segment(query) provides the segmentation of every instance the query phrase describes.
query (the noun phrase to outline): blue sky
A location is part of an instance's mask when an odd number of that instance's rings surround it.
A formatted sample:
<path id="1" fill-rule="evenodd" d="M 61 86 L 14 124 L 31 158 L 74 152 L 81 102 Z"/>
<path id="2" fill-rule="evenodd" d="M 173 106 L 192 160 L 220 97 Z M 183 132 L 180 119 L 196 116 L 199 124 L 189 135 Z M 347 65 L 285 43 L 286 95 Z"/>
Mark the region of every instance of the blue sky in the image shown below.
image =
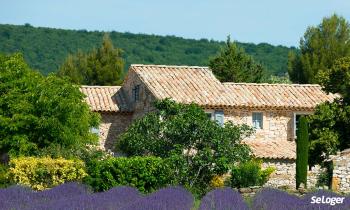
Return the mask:
<path id="1" fill-rule="evenodd" d="M 228 0 L 132 0 L 126 1 L 110 0 L 0 0 L 0 24 L 20 24 L 29 23 L 34 26 L 40 26 L 69 29 L 79 29 L 112 31 L 166 35 L 174 35 L 186 38 L 224 40 L 230 34 L 233 39 L 242 42 L 260 43 L 265 42 L 276 45 L 298 46 L 300 38 L 306 30 L 307 26 L 319 24 L 323 17 L 336 13 L 350 21 L 350 0 Z"/>

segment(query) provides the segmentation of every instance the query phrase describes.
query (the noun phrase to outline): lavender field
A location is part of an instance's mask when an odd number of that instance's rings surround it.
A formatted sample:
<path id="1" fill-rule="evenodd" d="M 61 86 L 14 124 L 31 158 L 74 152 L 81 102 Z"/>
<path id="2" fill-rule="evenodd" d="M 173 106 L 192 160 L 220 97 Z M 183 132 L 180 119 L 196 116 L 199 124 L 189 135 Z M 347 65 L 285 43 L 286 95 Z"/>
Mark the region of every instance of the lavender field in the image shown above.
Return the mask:
<path id="1" fill-rule="evenodd" d="M 282 210 L 337 209 L 342 209 L 346 210 L 350 209 L 350 198 L 346 197 L 343 203 L 334 205 L 326 204 L 310 204 L 312 196 L 336 197 L 340 195 L 331 192 L 320 191 L 306 195 L 300 198 L 282 191 L 267 188 L 262 190 L 254 197 L 249 205 L 238 192 L 229 188 L 224 188 L 213 190 L 201 199 L 199 207 L 194 207 L 194 196 L 182 187 L 170 187 L 159 190 L 151 194 L 143 195 L 136 189 L 131 187 L 115 187 L 106 192 L 92 193 L 86 186 L 75 183 L 67 183 L 49 190 L 38 192 L 19 186 L 14 186 L 4 189 L 0 189 L 0 209 L 9 210 L 15 210 L 19 209 L 28 210 L 106 210 L 193 210 L 197 209 L 202 210 L 247 210 L 251 209 L 256 210 Z"/>

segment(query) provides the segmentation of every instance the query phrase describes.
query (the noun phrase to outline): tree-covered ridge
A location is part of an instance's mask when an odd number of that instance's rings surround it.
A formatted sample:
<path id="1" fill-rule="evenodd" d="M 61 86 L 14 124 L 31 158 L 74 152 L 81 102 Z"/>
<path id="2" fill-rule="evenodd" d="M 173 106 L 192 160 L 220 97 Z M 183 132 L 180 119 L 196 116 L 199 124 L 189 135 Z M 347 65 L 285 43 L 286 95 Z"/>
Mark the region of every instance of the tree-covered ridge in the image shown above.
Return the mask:
<path id="1" fill-rule="evenodd" d="M 88 51 L 101 45 L 104 33 L 105 32 L 80 30 L 68 30 L 38 27 L 33 27 L 28 24 L 24 25 L 14 25 L 0 24 L 0 52 L 7 53 L 22 52 L 25 59 L 32 68 L 36 69 L 45 74 L 56 71 L 70 53 L 75 53 L 80 49 L 83 51 Z M 131 63 L 154 64 L 185 65 L 190 65 L 207 66 L 209 59 L 218 54 L 220 50 L 226 43 L 204 39 L 199 40 L 182 38 L 173 36 L 165 36 L 125 33 L 113 31 L 109 33 L 115 47 L 123 49 L 123 54 L 126 64 L 126 69 Z M 287 72 L 287 64 L 288 52 L 296 49 L 282 46 L 275 46 L 265 43 L 258 44 L 246 43 L 238 43 L 238 46 L 244 48 L 245 52 L 252 56 L 258 62 L 265 66 L 268 72 L 272 74 L 279 74 Z"/>

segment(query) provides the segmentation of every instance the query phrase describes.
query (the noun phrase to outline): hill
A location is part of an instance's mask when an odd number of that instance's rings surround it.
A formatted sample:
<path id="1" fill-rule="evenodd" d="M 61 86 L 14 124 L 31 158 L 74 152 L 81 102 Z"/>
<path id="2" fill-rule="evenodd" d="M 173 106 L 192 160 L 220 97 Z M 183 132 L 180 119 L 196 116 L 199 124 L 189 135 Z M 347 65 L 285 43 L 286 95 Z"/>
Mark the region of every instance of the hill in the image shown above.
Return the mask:
<path id="1" fill-rule="evenodd" d="M 36 69 L 46 75 L 51 72 L 55 72 L 69 53 L 74 53 L 79 49 L 86 51 L 99 46 L 101 43 L 104 32 L 97 31 L 75 30 L 69 30 L 39 27 L 33 27 L 29 24 L 21 25 L 16 25 L 0 24 L 0 52 L 5 53 L 22 52 L 26 60 L 32 68 Z M 149 64 L 188 65 L 207 66 L 209 58 L 217 54 L 224 43 L 212 40 L 203 39 L 199 40 L 182 38 L 173 36 L 165 36 L 125 33 L 111 31 L 110 36 L 115 46 L 123 49 L 126 63 L 126 69 L 131 63 Z M 261 63 L 266 67 L 270 74 L 281 74 L 287 71 L 287 56 L 289 51 L 297 49 L 280 46 L 275 46 L 265 43 L 258 44 L 246 43 L 238 43 L 238 45 L 244 48 L 247 53 L 253 56 L 255 60 Z"/>

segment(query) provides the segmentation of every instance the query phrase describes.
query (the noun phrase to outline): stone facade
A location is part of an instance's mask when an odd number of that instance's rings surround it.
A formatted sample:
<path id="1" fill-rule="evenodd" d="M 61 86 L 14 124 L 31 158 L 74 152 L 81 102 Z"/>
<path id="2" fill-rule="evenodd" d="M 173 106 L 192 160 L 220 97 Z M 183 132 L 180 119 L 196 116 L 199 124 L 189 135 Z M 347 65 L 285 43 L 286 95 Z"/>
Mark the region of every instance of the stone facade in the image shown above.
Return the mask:
<path id="1" fill-rule="evenodd" d="M 154 110 L 154 107 L 152 105 L 155 100 L 153 95 L 144 84 L 136 74 L 134 71 L 130 71 L 122 87 L 123 95 L 130 107 L 129 107 L 132 112 L 121 112 L 101 113 L 102 120 L 99 129 L 99 139 L 101 148 L 108 150 L 114 150 L 114 146 L 116 142 L 118 136 L 123 133 L 132 122 L 133 121 L 145 115 L 146 113 Z M 135 100 L 133 90 L 135 86 L 139 86 L 139 93 L 138 100 Z"/>
<path id="2" fill-rule="evenodd" d="M 134 71 L 130 71 L 122 87 L 122 91 L 124 92 L 126 100 L 127 100 L 131 110 L 133 110 L 132 120 L 133 119 L 137 119 L 141 117 L 146 113 L 151 111 L 155 109 L 152 105 L 155 100 L 154 96 L 147 87 L 137 75 Z M 137 86 L 139 86 L 139 94 L 138 100 L 135 100 L 133 93 L 133 89 Z"/>
<path id="3" fill-rule="evenodd" d="M 234 109 L 224 109 L 224 115 L 225 121 L 230 121 L 237 124 L 246 124 L 252 127 L 252 113 L 259 112 L 263 113 L 263 128 L 255 130 L 255 134 L 250 137 L 249 140 L 266 140 L 270 141 L 275 140 L 279 141 L 284 140 L 294 141 L 295 138 L 294 133 L 294 113 L 302 113 L 297 111 L 275 110 L 252 110 L 246 109 L 248 110 Z M 312 114 L 312 112 L 301 112 L 304 114 Z"/>
<path id="4" fill-rule="evenodd" d="M 101 113 L 101 123 L 99 129 L 99 139 L 100 147 L 107 150 L 114 150 L 114 146 L 118 136 L 124 132 L 131 123 L 132 121 L 132 115 L 129 113 Z"/>
<path id="5" fill-rule="evenodd" d="M 264 159 L 263 161 L 262 168 L 273 167 L 275 168 L 275 172 L 272 173 L 268 181 L 265 185 L 265 186 L 274 187 L 278 187 L 285 186 L 289 188 L 295 188 L 296 186 L 295 176 L 296 172 L 296 167 L 295 160 L 281 159 Z M 307 187 L 310 188 L 315 187 L 317 183 L 318 178 L 320 174 L 323 170 L 318 165 L 313 167 L 308 171 L 307 183 Z"/>
<path id="6" fill-rule="evenodd" d="M 331 188 L 333 189 L 331 190 L 338 191 L 344 193 L 349 193 L 350 191 L 350 149 L 348 149 L 332 157 L 333 171 Z"/>

